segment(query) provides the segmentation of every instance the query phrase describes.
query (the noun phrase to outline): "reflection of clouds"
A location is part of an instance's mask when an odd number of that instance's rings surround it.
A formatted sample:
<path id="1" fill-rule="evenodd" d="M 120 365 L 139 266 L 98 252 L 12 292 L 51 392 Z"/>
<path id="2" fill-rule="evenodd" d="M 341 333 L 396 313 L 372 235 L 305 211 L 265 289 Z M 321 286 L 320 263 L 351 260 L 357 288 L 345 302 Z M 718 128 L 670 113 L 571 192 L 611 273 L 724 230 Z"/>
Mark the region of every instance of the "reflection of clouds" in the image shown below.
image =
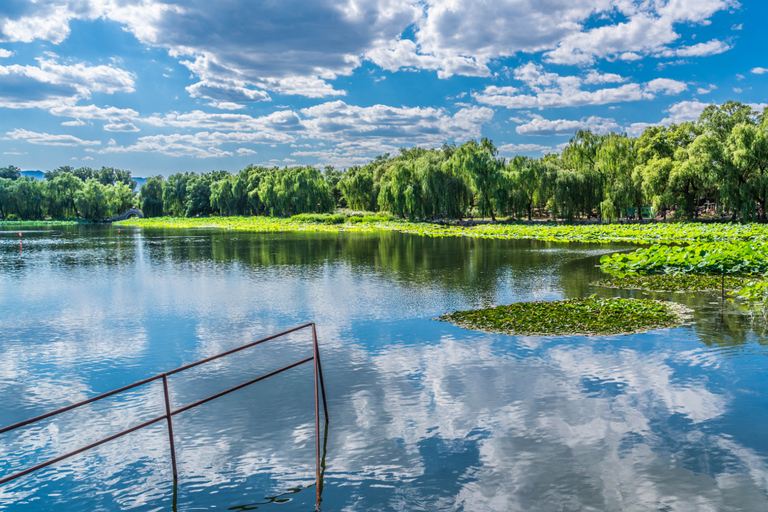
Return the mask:
<path id="1" fill-rule="evenodd" d="M 441 260 L 440 245 L 385 247 L 367 260 L 362 251 L 334 259 L 337 251 L 352 250 L 342 243 L 316 255 L 306 243 L 301 256 L 288 251 L 273 258 L 297 263 L 261 264 L 270 244 L 244 244 L 243 251 L 263 251 L 240 259 L 184 259 L 191 246 L 206 247 L 249 235 L 233 234 L 211 241 L 210 235 L 184 236 L 185 245 L 148 237 L 137 242 L 135 263 L 122 274 L 98 263 L 63 274 L 46 266 L 50 260 L 41 257 L 22 281 L 1 275 L 0 308 L 25 312 L 2 320 L 12 333 L 0 342 L 0 391 L 21 419 L 229 349 L 308 321 L 317 320 L 331 415 L 326 494 L 327 507 L 349 510 L 395 509 L 539 510 L 700 510 L 765 508 L 768 473 L 765 458 L 744 440 L 712 433 L 708 429 L 730 412 L 731 398 L 706 380 L 712 372 L 729 372 L 725 355 L 701 348 L 678 351 L 671 344 L 690 331 L 662 331 L 616 339 L 509 337 L 473 333 L 427 319 L 441 312 L 492 302 L 562 298 L 563 272 L 588 272 L 574 263 L 600 253 L 562 248 L 536 254 L 511 243 L 494 260 L 479 242 L 449 246 L 472 250 L 455 265 Z M 196 506 L 205 494 L 220 503 L 243 502 L 243 489 L 282 490 L 314 480 L 314 426 L 310 364 L 174 417 L 183 503 Z M 54 474 L 60 479 L 47 491 L 92 498 L 101 510 L 157 507 L 168 498 L 170 475 L 167 430 L 163 422 L 12 486 L 0 488 L 0 507 L 41 497 L 31 486 Z M 41 457 L 85 444 L 162 412 L 162 394 L 155 384 L 114 402 L 93 418 L 78 413 L 29 431 L 13 442 L 0 445 L 0 461 L 19 450 L 38 449 Z M 311 354 L 309 329 L 274 345 L 264 345 L 169 379 L 175 408 Z M 279 236 L 278 243 L 290 246 L 291 237 Z"/>
<path id="2" fill-rule="evenodd" d="M 347 479 L 375 479 L 395 483 L 414 478 L 428 478 L 425 467 L 434 463 L 414 448 L 425 439 L 436 438 L 465 447 L 467 442 L 478 444 L 480 460 L 460 469 L 462 485 L 455 502 L 470 510 L 516 510 L 566 506 L 576 510 L 660 509 L 666 506 L 673 510 L 720 510 L 733 506 L 740 510 L 738 493 L 717 487 L 720 479 L 745 487 L 744 494 L 756 497 L 768 488 L 765 460 L 733 441 L 719 447 L 752 474 L 751 481 L 735 478 L 731 471 L 715 472 L 715 480 L 674 462 L 674 453 L 692 448 L 700 450 L 712 441 L 696 425 L 721 417 L 726 411 L 726 399 L 709 391 L 704 380 L 676 378 L 668 360 L 680 365 L 686 354 L 643 353 L 628 349 L 602 353 L 589 346 L 557 345 L 543 351 L 543 360 L 519 361 L 493 354 L 489 337 L 474 337 L 466 343 L 446 338 L 439 344 L 422 347 L 392 347 L 370 358 L 375 367 L 375 379 L 386 392 L 358 391 L 347 400 L 350 406 L 341 426 L 354 432 L 344 435 L 345 447 L 331 447 L 333 475 Z M 662 440 L 670 418 L 677 413 L 691 420 L 689 434 L 678 441 Z M 579 384 L 586 378 L 621 387 L 617 394 L 584 391 Z M 378 469 L 360 457 L 374 452 Z M 763 494 L 758 503 L 764 508 L 768 503 Z M 369 447 L 359 445 L 361 439 L 369 442 Z"/>

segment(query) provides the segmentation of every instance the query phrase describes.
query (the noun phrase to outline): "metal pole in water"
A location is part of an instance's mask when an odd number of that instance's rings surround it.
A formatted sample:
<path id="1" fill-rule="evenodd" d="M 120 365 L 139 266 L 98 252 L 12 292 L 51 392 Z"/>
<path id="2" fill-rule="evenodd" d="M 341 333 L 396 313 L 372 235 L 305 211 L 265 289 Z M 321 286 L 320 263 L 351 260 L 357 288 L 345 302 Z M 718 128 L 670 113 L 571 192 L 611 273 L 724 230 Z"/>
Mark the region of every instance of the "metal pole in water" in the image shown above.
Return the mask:
<path id="1" fill-rule="evenodd" d="M 313 367 L 314 371 L 314 388 L 315 410 L 315 430 L 316 452 L 316 510 L 320 510 L 321 498 L 320 467 L 320 437 L 319 428 L 320 430 L 319 417 L 320 413 L 319 408 L 318 377 L 318 347 L 317 347 L 316 338 L 313 347 L 314 363 Z"/>
<path id="2" fill-rule="evenodd" d="M 169 435 L 170 449 L 171 453 L 174 482 L 175 487 L 178 478 L 175 451 L 173 429 L 168 387 L 166 374 L 162 374 L 163 387 L 164 391 L 166 414 Z"/>

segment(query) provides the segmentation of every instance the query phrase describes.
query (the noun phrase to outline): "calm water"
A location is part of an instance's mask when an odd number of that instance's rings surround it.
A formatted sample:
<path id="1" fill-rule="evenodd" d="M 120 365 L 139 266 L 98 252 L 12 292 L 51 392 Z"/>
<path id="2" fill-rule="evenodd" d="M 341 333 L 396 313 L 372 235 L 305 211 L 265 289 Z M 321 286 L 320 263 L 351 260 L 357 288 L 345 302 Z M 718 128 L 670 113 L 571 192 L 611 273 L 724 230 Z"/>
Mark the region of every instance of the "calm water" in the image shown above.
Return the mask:
<path id="1" fill-rule="evenodd" d="M 448 311 L 520 301 L 547 300 L 589 295 L 644 295 L 592 287 L 600 255 L 623 247 L 519 241 L 420 238 L 392 233 L 329 235 L 156 231 L 93 227 L 25 230 L 21 245 L 17 230 L 0 233 L 0 426 L 7 425 L 309 321 L 317 322 L 331 418 L 327 440 L 323 511 L 436 510 L 492 511 L 621 510 L 683 511 L 768 510 L 768 350 L 765 331 L 729 304 L 722 310 L 716 294 L 651 294 L 695 307 L 695 325 L 617 337 L 512 337 L 471 332 L 431 319 Z M 164 422 L 0 487 L 0 511 L 220 510 L 307 511 L 314 510 L 314 419 L 311 365 L 305 365 L 174 417 L 180 483 L 174 500 L 166 426 Z M 154 384 L 0 438 L 0 475 L 8 474 L 163 413 L 162 388 Z M 177 407 L 312 354 L 308 335 L 301 333 L 272 346 L 260 346 L 170 379 L 171 399 Z"/>

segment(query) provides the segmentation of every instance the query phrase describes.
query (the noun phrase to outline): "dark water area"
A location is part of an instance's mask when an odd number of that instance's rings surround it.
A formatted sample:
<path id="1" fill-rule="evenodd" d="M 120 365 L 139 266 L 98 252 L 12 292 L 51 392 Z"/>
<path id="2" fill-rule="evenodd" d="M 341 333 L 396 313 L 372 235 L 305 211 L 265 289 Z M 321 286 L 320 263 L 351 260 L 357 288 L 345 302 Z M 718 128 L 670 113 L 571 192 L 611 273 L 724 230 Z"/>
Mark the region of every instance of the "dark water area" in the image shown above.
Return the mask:
<path id="1" fill-rule="evenodd" d="M 419 237 L 400 234 L 255 234 L 214 231 L 169 231 L 87 226 L 0 232 L 0 428 L 310 321 L 317 324 L 330 415 L 322 509 L 326 511 L 433 510 L 490 511 L 539 510 L 768 511 L 768 339 L 765 328 L 730 303 L 721 304 L 719 293 L 672 294 L 604 289 L 589 285 L 602 276 L 597 266 L 600 255 L 629 248 L 618 245 Z M 314 407 L 311 365 L 304 365 L 173 417 L 180 480 L 174 498 L 167 428 L 162 422 L 0 487 L 0 511 L 227 510 L 314 511 Z M 445 312 L 521 301 L 552 300 L 591 295 L 671 299 L 695 309 L 693 325 L 626 336 L 596 337 L 507 336 L 469 331 L 432 319 Z M 0 437 L 0 478 L 164 413 L 162 385 L 154 383 Z M 305 331 L 168 378 L 173 404 L 181 406 L 311 355 L 310 337 Z"/>

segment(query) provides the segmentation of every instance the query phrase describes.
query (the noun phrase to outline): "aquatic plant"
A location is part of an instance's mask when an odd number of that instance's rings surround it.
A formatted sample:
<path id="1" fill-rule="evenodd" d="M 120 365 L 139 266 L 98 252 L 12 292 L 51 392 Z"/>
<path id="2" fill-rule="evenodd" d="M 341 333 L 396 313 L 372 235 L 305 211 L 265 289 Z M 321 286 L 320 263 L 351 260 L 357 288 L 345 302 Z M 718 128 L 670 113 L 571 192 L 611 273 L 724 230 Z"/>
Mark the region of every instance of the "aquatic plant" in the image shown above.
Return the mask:
<path id="1" fill-rule="evenodd" d="M 649 291 L 672 292 L 713 291 L 719 291 L 723 289 L 731 291 L 737 290 L 754 282 L 753 278 L 728 276 L 727 277 L 695 274 L 653 274 L 647 275 L 629 274 L 621 277 L 616 277 L 591 283 L 596 286 L 620 289 L 636 289 Z"/>
<path id="2" fill-rule="evenodd" d="M 253 217 L 217 217 L 195 218 L 161 217 L 120 221 L 122 225 L 158 228 L 216 228 L 229 230 L 259 232 L 314 231 L 396 231 L 422 236 L 441 237 L 445 236 L 510 239 L 527 239 L 558 242 L 606 243 L 623 242 L 642 244 L 703 243 L 708 242 L 768 242 L 768 224 L 726 224 L 670 223 L 621 225 L 561 225 L 536 223 L 463 225 L 396 221 L 387 216 L 387 221 L 376 216 L 362 217 L 359 222 L 350 216 L 345 223 L 333 224 L 303 220 L 257 216 Z"/>
<path id="3" fill-rule="evenodd" d="M 683 306 L 675 303 L 646 299 L 601 298 L 590 297 L 548 302 L 524 302 L 466 311 L 458 311 L 440 316 L 439 320 L 453 323 L 466 329 L 513 335 L 580 335 L 599 336 L 636 333 L 654 329 L 674 327 L 687 323 L 689 310 Z"/>
<path id="4" fill-rule="evenodd" d="M 52 226 L 63 226 L 74 225 L 89 224 L 91 222 L 77 219 L 75 220 L 0 220 L 0 228 L 7 226 L 20 227 Z"/>
<path id="5" fill-rule="evenodd" d="M 728 274 L 741 275 L 749 275 L 768 271 L 768 243 L 762 242 L 730 242 L 696 243 L 685 246 L 654 245 L 647 248 L 642 248 L 630 253 L 617 253 L 603 256 L 600 261 L 602 270 L 617 276 L 634 273 L 651 274 L 697 274 L 720 275 Z"/>

